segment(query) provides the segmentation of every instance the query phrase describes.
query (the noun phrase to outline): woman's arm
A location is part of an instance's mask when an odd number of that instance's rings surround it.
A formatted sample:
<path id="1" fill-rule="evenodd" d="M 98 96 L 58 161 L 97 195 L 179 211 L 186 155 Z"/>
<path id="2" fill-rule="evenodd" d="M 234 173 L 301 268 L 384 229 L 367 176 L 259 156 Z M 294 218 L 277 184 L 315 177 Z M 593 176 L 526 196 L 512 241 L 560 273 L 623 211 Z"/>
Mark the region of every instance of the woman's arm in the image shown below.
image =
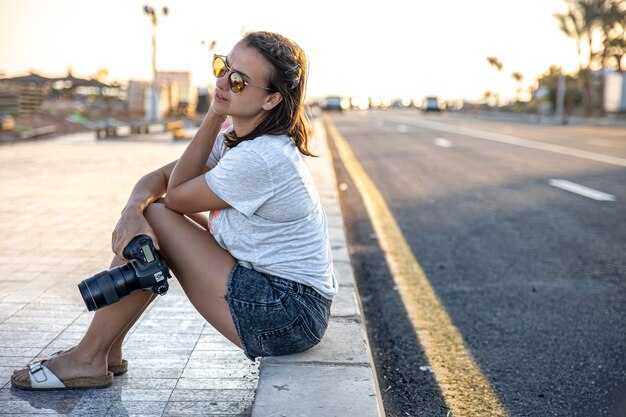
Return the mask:
<path id="1" fill-rule="evenodd" d="M 218 114 L 211 108 L 207 113 L 198 131 L 174 167 L 167 183 L 165 202 L 167 207 L 180 213 L 194 213 L 228 207 L 228 204 L 211 191 L 204 178 L 205 164 L 212 149 L 222 124 L 225 120 L 225 116 Z"/>
<path id="2" fill-rule="evenodd" d="M 143 211 L 148 205 L 162 197 L 166 193 L 169 180 L 172 172 L 177 162 L 176 160 L 166 165 L 145 175 L 138 181 L 134 187 L 124 210 L 129 209 Z"/>
<path id="3" fill-rule="evenodd" d="M 143 211 L 152 203 L 162 197 L 166 191 L 169 178 L 176 163 L 176 160 L 162 167 L 143 176 L 136 184 L 133 189 L 126 205 L 122 211 L 120 218 L 112 234 L 112 248 L 114 253 L 119 257 L 123 258 L 123 250 L 133 237 L 141 234 L 145 234 L 151 237 L 157 249 L 159 249 L 158 241 L 151 227 L 143 215 Z"/>

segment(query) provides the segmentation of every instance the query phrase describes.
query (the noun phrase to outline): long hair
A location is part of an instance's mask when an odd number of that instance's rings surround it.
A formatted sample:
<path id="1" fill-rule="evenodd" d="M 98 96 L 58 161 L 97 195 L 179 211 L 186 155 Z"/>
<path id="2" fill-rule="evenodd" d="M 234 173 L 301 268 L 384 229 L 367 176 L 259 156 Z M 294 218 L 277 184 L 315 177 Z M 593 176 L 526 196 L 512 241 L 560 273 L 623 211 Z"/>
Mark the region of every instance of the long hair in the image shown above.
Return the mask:
<path id="1" fill-rule="evenodd" d="M 308 132 L 306 119 L 304 115 L 304 106 L 308 69 L 308 64 L 305 53 L 296 43 L 281 35 L 270 32 L 261 31 L 248 33 L 242 38 L 245 46 L 255 48 L 270 64 L 271 69 L 267 85 L 272 91 L 281 93 L 283 99 L 249 134 L 239 137 L 235 134 L 234 130 L 225 135 L 225 144 L 229 147 L 234 147 L 246 140 L 251 140 L 264 134 L 281 135 L 288 135 L 295 143 L 301 153 L 308 156 L 314 156 L 308 149 Z"/>

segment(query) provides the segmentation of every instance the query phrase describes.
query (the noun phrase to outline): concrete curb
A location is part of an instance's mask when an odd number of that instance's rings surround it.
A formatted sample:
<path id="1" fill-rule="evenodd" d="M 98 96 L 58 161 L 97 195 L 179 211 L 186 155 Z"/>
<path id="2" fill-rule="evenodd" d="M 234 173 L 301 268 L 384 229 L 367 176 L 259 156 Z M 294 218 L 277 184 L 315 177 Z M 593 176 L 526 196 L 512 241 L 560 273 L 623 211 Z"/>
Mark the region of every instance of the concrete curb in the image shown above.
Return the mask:
<path id="1" fill-rule="evenodd" d="M 327 213 L 333 260 L 340 288 L 331 308 L 331 318 L 327 332 L 319 345 L 301 354 L 261 358 L 259 381 L 251 417 L 285 416 L 292 417 L 347 417 L 351 416 L 366 417 L 384 417 L 384 409 L 365 329 L 361 305 L 356 288 L 348 250 L 336 186 L 335 173 L 324 127 L 319 117 L 314 122 L 315 134 L 315 153 L 321 155 L 317 158 L 308 158 L 307 162 L 321 196 L 323 205 Z"/>

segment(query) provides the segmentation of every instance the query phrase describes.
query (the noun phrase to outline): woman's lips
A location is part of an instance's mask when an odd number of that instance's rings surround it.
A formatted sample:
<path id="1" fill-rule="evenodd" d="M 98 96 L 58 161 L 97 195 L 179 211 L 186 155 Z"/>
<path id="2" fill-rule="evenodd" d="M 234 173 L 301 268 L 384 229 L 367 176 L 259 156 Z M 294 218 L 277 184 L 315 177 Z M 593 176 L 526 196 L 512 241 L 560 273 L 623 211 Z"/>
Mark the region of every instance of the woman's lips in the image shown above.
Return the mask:
<path id="1" fill-rule="evenodd" d="M 227 102 L 227 100 L 218 93 L 216 91 L 214 99 L 215 98 L 218 102 Z"/>

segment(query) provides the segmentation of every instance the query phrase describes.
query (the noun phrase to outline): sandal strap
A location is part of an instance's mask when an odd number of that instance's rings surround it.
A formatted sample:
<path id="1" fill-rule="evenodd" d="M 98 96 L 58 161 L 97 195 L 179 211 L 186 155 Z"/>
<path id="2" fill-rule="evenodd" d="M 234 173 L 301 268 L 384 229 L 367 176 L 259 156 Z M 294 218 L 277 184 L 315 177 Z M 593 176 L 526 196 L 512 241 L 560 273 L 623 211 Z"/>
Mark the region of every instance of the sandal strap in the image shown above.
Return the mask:
<path id="1" fill-rule="evenodd" d="M 57 356 L 62 355 L 60 354 L 67 352 L 64 350 L 60 350 L 56 352 L 55 352 L 50 355 L 50 359 L 51 359 Z"/>
<path id="2" fill-rule="evenodd" d="M 65 388 L 65 384 L 48 368 L 40 362 L 39 363 L 29 364 L 29 377 L 30 383 L 32 388 L 43 388 L 47 389 L 52 388 Z"/>

